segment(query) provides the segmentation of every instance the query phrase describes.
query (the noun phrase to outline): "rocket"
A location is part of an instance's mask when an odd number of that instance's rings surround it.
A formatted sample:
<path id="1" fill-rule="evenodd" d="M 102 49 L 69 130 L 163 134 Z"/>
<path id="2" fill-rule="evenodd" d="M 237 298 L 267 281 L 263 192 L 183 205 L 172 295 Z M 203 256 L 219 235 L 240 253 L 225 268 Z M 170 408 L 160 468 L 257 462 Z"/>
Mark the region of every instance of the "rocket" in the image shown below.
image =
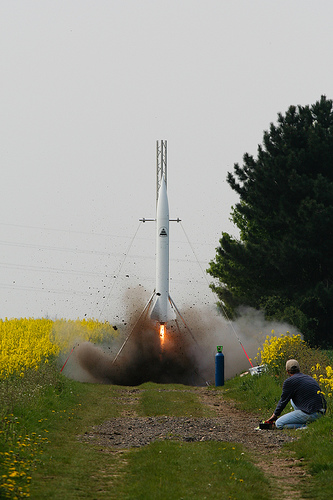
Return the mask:
<path id="1" fill-rule="evenodd" d="M 155 320 L 162 324 L 167 322 L 176 318 L 176 314 L 171 306 L 171 299 L 169 293 L 169 209 L 166 182 L 162 174 L 158 195 L 156 213 L 156 279 L 155 296 L 150 315 L 151 319 Z"/>
<path id="2" fill-rule="evenodd" d="M 150 318 L 159 324 L 159 335 L 161 350 L 162 354 L 165 347 L 167 325 L 167 321 L 176 320 L 177 314 L 182 320 L 194 340 L 196 340 L 186 324 L 169 293 L 169 221 L 181 222 L 181 219 L 169 219 L 169 209 L 167 191 L 167 141 L 156 141 L 156 148 L 156 219 L 144 218 L 138 220 L 143 222 L 150 221 L 156 223 L 156 286 L 149 300 L 141 314 L 140 319 L 143 314 L 149 314 Z M 116 362 L 118 358 L 135 329 L 137 322 L 126 338 L 114 359 L 112 365 Z"/>

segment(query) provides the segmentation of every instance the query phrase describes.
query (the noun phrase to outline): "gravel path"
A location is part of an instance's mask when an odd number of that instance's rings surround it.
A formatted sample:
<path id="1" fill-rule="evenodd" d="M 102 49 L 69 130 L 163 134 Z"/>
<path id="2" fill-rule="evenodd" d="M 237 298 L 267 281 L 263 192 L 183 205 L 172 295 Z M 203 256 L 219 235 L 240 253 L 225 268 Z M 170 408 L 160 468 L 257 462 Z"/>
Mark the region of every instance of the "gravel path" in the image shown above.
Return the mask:
<path id="1" fill-rule="evenodd" d="M 158 440 L 180 440 L 190 442 L 207 441 L 209 440 L 241 443 L 251 455 L 255 462 L 276 485 L 280 494 L 280 498 L 297 500 L 301 499 L 298 486 L 300 480 L 305 478 L 306 474 L 300 461 L 296 460 L 291 453 L 281 456 L 282 444 L 298 439 L 295 431 L 261 430 L 257 429 L 260 417 L 237 409 L 234 401 L 223 398 L 223 391 L 215 391 L 205 387 L 197 387 L 189 389 L 199 396 L 201 403 L 209 408 L 215 416 L 210 418 L 174 417 L 167 416 L 149 417 L 141 417 L 136 415 L 136 406 L 139 400 L 141 389 L 133 388 L 124 388 L 122 398 L 124 405 L 124 410 L 121 417 L 108 420 L 101 425 L 95 426 L 81 438 L 85 441 L 97 441 L 99 445 L 112 451 L 141 447 Z"/>

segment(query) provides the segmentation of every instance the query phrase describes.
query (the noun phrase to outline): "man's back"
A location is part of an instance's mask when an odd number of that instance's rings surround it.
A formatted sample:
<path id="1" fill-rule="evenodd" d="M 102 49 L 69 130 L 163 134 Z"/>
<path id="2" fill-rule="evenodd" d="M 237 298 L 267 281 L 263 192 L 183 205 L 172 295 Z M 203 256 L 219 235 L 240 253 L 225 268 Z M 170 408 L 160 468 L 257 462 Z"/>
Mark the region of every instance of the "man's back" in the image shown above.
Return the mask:
<path id="1" fill-rule="evenodd" d="M 310 376 L 302 373 L 295 373 L 285 380 L 283 387 L 280 403 L 285 403 L 286 405 L 290 398 L 297 408 L 309 414 L 316 412 L 322 409 L 323 406 L 320 394 L 320 388 L 316 380 Z"/>

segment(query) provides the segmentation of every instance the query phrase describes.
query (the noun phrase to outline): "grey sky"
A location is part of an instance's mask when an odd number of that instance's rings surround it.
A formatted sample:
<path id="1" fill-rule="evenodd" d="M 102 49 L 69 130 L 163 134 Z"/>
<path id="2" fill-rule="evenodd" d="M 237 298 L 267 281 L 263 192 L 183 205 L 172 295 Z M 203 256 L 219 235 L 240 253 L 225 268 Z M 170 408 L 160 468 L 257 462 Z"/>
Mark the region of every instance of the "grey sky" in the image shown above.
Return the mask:
<path id="1" fill-rule="evenodd" d="M 170 256 L 171 293 L 178 306 L 215 302 L 193 254 L 193 249 L 203 270 L 213 257 L 222 231 L 238 235 L 229 221 L 231 206 L 238 200 L 226 182 L 226 175 L 246 152 L 255 154 L 265 128 L 292 104 L 312 104 L 323 94 L 332 99 L 333 3 L 329 0 L 248 1 L 204 0 L 135 0 L 68 0 L 64 1 L 0 0 L 0 149 L 2 178 L 0 204 L 0 317 L 42 316 L 74 318 L 86 316 L 115 321 L 116 315 L 123 317 L 119 304 L 127 290 L 141 285 L 143 299 L 148 299 L 154 287 L 155 228 L 153 223 L 139 225 L 139 217 L 155 217 L 155 140 L 168 140 L 168 187 L 170 216 L 182 218 L 182 227 L 174 222 L 171 228 Z M 128 258 L 123 259 L 136 233 Z M 189 247 L 183 228 L 191 243 Z"/>

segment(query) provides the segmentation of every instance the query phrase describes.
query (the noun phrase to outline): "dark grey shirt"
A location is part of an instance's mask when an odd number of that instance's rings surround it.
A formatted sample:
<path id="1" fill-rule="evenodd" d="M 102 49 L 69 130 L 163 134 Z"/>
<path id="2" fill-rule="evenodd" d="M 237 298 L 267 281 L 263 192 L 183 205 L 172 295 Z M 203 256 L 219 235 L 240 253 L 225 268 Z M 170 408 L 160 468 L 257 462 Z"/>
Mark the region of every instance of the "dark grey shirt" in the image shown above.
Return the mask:
<path id="1" fill-rule="evenodd" d="M 275 416 L 279 416 L 291 398 L 297 408 L 308 414 L 314 413 L 323 409 L 323 402 L 322 397 L 320 394 L 320 387 L 316 380 L 311 377 L 311 376 L 300 373 L 296 373 L 286 379 L 283 385 L 281 397 L 274 412 Z"/>

